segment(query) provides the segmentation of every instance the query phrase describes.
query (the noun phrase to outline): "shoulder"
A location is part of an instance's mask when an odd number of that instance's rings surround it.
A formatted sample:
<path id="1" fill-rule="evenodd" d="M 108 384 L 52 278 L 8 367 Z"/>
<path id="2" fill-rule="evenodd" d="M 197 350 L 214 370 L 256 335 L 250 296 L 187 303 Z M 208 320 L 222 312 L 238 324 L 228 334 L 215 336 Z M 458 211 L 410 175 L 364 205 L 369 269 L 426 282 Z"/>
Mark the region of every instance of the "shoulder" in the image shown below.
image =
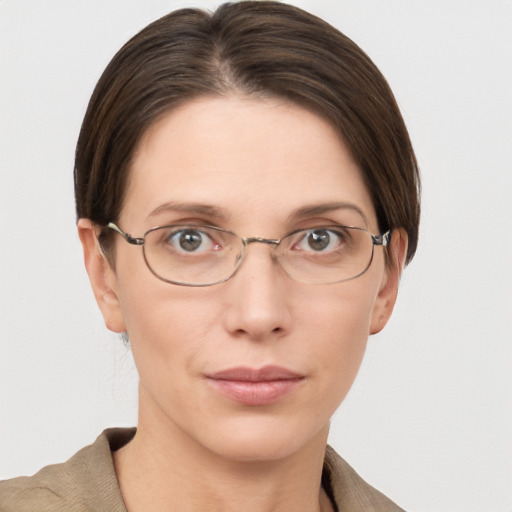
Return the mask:
<path id="1" fill-rule="evenodd" d="M 362 510 L 370 512 L 403 512 L 405 511 L 388 498 L 361 478 L 353 468 L 342 458 L 338 455 L 332 447 L 327 446 L 324 464 L 323 484 L 327 491 L 330 493 L 336 504 L 338 512 L 352 512 L 356 510 Z"/>
<path id="2" fill-rule="evenodd" d="M 0 512 L 91 512 L 97 510 L 108 510 L 114 512 L 126 512 L 117 481 L 112 459 L 111 452 L 128 442 L 134 436 L 134 429 L 108 429 L 101 434 L 93 444 L 82 449 L 66 462 L 45 467 L 33 476 L 24 476 L 0 482 Z"/>

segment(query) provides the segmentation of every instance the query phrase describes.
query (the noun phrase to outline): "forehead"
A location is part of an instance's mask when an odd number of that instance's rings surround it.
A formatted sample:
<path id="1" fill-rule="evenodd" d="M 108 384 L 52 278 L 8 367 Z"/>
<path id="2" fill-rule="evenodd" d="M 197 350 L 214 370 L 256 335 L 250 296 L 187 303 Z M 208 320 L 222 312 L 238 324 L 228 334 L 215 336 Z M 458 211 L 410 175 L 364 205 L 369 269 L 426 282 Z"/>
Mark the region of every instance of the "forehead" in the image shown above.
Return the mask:
<path id="1" fill-rule="evenodd" d="M 334 203 L 354 204 L 355 210 L 360 209 L 370 225 L 375 224 L 374 208 L 358 168 L 338 134 L 329 122 L 308 110 L 290 102 L 273 99 L 254 99 L 242 97 L 198 98 L 167 114 L 147 130 L 134 157 L 122 216 L 128 222 L 141 224 L 156 211 L 163 212 L 165 204 L 198 205 L 210 206 L 236 222 L 255 221 L 255 217 L 268 221 L 288 218 L 293 212 L 311 205 Z"/>

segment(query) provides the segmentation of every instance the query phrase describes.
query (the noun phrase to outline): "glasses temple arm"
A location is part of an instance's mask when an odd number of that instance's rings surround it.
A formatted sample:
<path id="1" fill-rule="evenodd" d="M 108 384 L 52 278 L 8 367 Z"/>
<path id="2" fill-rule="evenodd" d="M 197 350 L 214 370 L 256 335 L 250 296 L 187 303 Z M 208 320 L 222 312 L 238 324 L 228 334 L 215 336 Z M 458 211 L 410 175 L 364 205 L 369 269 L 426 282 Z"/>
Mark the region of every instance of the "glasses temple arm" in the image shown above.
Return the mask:
<path id="1" fill-rule="evenodd" d="M 125 232 L 121 229 L 114 223 L 113 222 L 109 222 L 107 226 L 110 230 L 111 229 L 116 232 L 120 235 L 129 243 L 135 245 L 143 245 L 144 243 L 144 238 L 136 238 Z"/>
<path id="2" fill-rule="evenodd" d="M 382 234 L 378 235 L 372 235 L 372 240 L 374 245 L 377 245 L 386 247 L 389 243 L 391 239 L 391 229 L 386 232 Z"/>

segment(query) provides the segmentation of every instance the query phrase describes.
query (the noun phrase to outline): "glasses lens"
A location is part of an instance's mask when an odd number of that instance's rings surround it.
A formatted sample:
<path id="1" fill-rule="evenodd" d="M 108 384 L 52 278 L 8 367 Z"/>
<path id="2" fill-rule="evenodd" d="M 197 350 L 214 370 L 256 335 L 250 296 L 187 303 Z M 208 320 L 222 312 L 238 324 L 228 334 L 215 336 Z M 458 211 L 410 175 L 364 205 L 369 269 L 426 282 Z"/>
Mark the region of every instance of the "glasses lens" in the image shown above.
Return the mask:
<path id="1" fill-rule="evenodd" d="M 155 228 L 145 234 L 144 255 L 149 268 L 156 276 L 171 283 L 201 286 L 217 283 L 225 280 L 233 274 L 239 263 L 243 245 L 241 239 L 235 234 L 215 227 L 188 225 L 175 225 Z"/>
<path id="2" fill-rule="evenodd" d="M 290 277 L 304 283 L 323 284 L 339 282 L 353 279 L 366 271 L 371 262 L 373 253 L 373 243 L 370 233 L 360 228 L 337 226 L 328 226 L 297 231 L 286 236 L 280 243 L 276 254 L 282 266 Z"/>

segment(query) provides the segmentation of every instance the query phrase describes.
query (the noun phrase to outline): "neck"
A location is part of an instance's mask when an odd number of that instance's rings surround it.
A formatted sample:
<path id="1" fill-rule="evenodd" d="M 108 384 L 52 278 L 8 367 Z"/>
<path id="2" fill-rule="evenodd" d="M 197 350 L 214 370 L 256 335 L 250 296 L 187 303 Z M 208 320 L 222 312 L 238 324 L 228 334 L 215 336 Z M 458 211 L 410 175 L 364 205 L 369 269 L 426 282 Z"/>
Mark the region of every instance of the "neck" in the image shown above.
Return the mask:
<path id="1" fill-rule="evenodd" d="M 146 422 L 139 416 L 139 426 L 134 439 L 127 445 L 114 453 L 114 462 L 124 501 L 129 512 L 154 512 L 169 509 L 191 512 L 206 510 L 214 512 L 277 512 L 324 512 L 332 510 L 329 499 L 321 488 L 321 478 L 328 426 L 304 446 L 290 455 L 269 461 L 244 461 L 227 459 L 197 444 L 178 428 L 167 425 L 165 429 L 155 427 L 155 422 Z"/>

